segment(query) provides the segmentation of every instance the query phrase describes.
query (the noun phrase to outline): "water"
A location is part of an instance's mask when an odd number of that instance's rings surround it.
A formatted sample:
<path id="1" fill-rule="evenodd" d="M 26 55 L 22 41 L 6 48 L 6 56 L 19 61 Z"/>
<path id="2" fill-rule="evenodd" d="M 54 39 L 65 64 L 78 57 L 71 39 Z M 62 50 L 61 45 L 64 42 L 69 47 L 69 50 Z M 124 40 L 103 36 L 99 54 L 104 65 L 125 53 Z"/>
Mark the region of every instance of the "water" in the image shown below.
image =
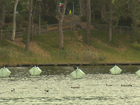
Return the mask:
<path id="1" fill-rule="evenodd" d="M 138 105 L 140 102 L 140 94 L 139 96 L 140 90 L 140 80 L 135 74 L 135 73 L 139 68 L 140 66 L 120 66 L 120 68 L 124 71 L 119 75 L 111 75 L 109 72 L 110 66 L 94 67 L 78 67 L 80 68 L 86 73 L 85 77 L 82 79 L 72 79 L 70 75 L 69 74 L 73 71 L 72 67 L 61 67 L 56 66 L 58 67 L 40 67 L 42 70 L 41 76 L 35 77 L 31 77 L 28 71 L 31 67 L 9 67 L 12 73 L 11 74 L 9 78 L 0 78 L 0 105 L 99 105 L 97 104 L 104 105 L 119 105 L 117 104 L 123 105 L 121 104 L 130 105 Z"/>

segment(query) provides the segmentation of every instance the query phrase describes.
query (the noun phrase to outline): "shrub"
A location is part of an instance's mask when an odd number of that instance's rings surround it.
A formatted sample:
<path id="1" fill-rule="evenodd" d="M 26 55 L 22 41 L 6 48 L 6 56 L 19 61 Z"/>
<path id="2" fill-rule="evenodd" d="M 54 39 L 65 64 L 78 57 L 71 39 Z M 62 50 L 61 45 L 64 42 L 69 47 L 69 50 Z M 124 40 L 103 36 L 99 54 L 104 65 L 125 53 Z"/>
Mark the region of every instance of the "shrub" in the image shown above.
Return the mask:
<path id="1" fill-rule="evenodd" d="M 9 23 L 13 22 L 13 14 L 6 14 L 5 17 L 5 23 Z"/>
<path id="2" fill-rule="evenodd" d="M 48 24 L 57 24 L 58 22 L 58 21 L 55 17 L 51 16 L 44 15 L 43 17 L 42 15 L 42 18 L 45 22 L 46 20 Z"/>
<path id="3" fill-rule="evenodd" d="M 133 43 L 132 44 L 133 48 L 138 49 L 136 50 L 140 49 L 140 44 L 136 41 Z"/>
<path id="4" fill-rule="evenodd" d="M 23 20 L 24 22 L 24 17 L 23 19 L 22 15 L 17 15 L 16 19 L 17 23 L 17 24 L 21 24 L 22 22 Z"/>
<path id="5" fill-rule="evenodd" d="M 86 22 L 87 18 L 86 20 L 86 16 L 81 16 L 81 22 Z"/>
<path id="6" fill-rule="evenodd" d="M 34 22 L 34 23 L 38 24 L 39 23 L 39 19 L 38 16 L 35 15 L 33 20 Z"/>
<path id="7" fill-rule="evenodd" d="M 22 27 L 28 27 L 28 22 L 24 21 L 22 21 L 21 25 L 22 23 Z"/>
<path id="8" fill-rule="evenodd" d="M 125 17 L 121 16 L 119 20 L 118 25 L 131 26 L 132 22 L 132 18 L 130 17 Z"/>

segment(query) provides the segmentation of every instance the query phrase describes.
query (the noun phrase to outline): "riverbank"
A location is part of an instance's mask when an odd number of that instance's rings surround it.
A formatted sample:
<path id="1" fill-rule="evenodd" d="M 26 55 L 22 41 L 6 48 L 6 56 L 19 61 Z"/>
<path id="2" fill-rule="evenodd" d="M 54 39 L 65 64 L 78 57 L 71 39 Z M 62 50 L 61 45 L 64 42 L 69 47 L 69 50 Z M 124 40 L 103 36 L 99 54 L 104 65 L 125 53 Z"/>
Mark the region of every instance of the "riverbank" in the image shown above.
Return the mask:
<path id="1" fill-rule="evenodd" d="M 33 41 L 30 42 L 30 51 L 26 52 L 25 50 L 26 34 L 24 37 L 13 42 L 9 40 L 1 40 L 0 43 L 0 63 L 2 66 L 5 65 L 26 65 L 30 64 L 34 65 L 41 64 L 70 64 L 74 63 L 81 64 L 87 63 L 88 64 L 111 63 L 113 62 L 116 63 L 131 63 L 135 62 L 138 63 L 140 62 L 139 43 L 133 43 L 132 35 L 120 34 L 113 34 L 113 38 L 111 43 L 108 40 L 108 33 L 103 31 L 91 30 L 91 45 L 89 46 L 86 45 L 86 40 L 85 42 L 86 36 L 86 31 L 84 30 L 79 30 L 75 31 L 65 31 L 64 34 L 64 48 L 60 50 L 59 48 L 58 50 L 59 41 L 59 37 L 58 32 L 54 32 L 43 35 L 36 35 L 33 37 Z"/>

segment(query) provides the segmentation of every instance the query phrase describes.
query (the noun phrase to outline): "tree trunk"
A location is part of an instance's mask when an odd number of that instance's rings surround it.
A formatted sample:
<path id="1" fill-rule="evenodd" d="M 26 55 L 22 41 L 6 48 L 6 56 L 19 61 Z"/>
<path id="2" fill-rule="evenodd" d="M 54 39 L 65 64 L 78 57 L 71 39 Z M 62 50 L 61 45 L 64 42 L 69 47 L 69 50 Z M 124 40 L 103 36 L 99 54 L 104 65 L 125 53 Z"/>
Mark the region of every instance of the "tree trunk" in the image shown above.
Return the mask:
<path id="1" fill-rule="evenodd" d="M 32 4 L 32 0 L 30 0 L 30 4 L 29 15 L 28 26 L 28 30 L 27 37 L 26 46 L 25 50 L 28 51 L 29 51 L 29 47 L 30 39 L 30 34 L 31 22 L 31 16 Z"/>
<path id="2" fill-rule="evenodd" d="M 31 20 L 31 42 L 33 39 L 33 31 L 35 30 L 34 23 L 33 18 L 34 20 L 34 13 L 36 9 L 37 4 L 37 0 L 35 3 L 35 6 L 32 11 Z M 33 5 L 34 5 L 34 4 L 33 3 Z"/>
<path id="3" fill-rule="evenodd" d="M 85 0 L 81 0 L 79 1 L 80 7 L 80 12 L 81 16 L 86 16 L 86 5 Z"/>
<path id="4" fill-rule="evenodd" d="M 113 16 L 112 5 L 112 0 L 110 0 L 110 14 L 109 27 L 109 40 L 111 43 L 112 39 L 112 25 L 113 19 L 112 14 Z"/>
<path id="5" fill-rule="evenodd" d="M 1 3 L 0 10 L 0 15 L 1 13 L 0 20 L 0 28 L 2 28 L 5 24 L 5 1 L 4 0 L 0 2 Z"/>
<path id="6" fill-rule="evenodd" d="M 87 11 L 87 21 L 86 34 L 86 38 L 87 36 L 86 41 L 87 45 L 90 45 L 90 33 L 91 29 L 90 31 L 91 19 L 91 11 L 90 4 L 90 0 L 88 0 L 86 1 Z"/>
<path id="7" fill-rule="evenodd" d="M 13 22 L 13 31 L 11 40 L 14 41 L 15 41 L 15 37 L 16 29 L 16 11 L 18 3 L 18 0 L 16 0 L 14 7 Z"/>
<path id="8" fill-rule="evenodd" d="M 62 20 L 63 19 L 59 20 L 59 25 L 58 23 L 59 27 L 58 25 L 59 31 L 59 47 L 60 49 L 63 48 L 63 33 L 62 24 Z"/>
<path id="9" fill-rule="evenodd" d="M 60 11 L 60 5 L 59 7 L 60 0 L 57 0 L 57 9 L 59 16 L 59 22 L 58 26 L 59 32 L 59 49 L 62 49 L 63 47 L 63 33 L 62 24 L 65 12 L 65 11 L 67 4 L 67 0 L 64 0 L 64 5 L 62 10 L 62 14 Z"/>

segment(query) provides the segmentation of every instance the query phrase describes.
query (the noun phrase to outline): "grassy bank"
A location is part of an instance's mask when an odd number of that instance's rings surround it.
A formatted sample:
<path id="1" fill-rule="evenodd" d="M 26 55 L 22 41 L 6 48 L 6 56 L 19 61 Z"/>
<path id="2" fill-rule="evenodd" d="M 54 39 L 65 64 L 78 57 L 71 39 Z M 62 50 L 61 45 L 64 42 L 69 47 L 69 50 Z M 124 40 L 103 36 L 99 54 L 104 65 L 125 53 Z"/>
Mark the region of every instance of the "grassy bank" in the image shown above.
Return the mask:
<path id="1" fill-rule="evenodd" d="M 86 31 L 84 30 L 79 30 L 77 31 L 68 31 L 64 32 L 64 49 L 62 50 L 58 49 L 59 37 L 58 32 L 49 33 L 45 35 L 38 35 L 34 36 L 33 40 L 40 48 L 46 52 L 46 55 L 42 54 L 42 52 L 40 52 L 36 53 L 32 51 L 26 52 L 23 47 L 18 46 L 11 43 L 5 40 L 1 40 L 0 43 L 0 63 L 3 64 L 16 64 L 25 63 L 23 64 L 30 63 L 72 63 L 76 62 L 76 63 L 80 62 L 87 63 L 110 62 L 140 62 L 140 52 L 139 54 L 140 45 L 137 43 L 132 43 L 134 42 L 132 36 L 133 35 L 119 34 L 113 34 L 113 38 L 111 43 L 108 40 L 108 33 L 106 32 L 94 30 L 91 31 L 91 46 L 87 46 L 86 43 Z M 24 44 L 26 39 L 24 36 L 23 40 Z"/>

